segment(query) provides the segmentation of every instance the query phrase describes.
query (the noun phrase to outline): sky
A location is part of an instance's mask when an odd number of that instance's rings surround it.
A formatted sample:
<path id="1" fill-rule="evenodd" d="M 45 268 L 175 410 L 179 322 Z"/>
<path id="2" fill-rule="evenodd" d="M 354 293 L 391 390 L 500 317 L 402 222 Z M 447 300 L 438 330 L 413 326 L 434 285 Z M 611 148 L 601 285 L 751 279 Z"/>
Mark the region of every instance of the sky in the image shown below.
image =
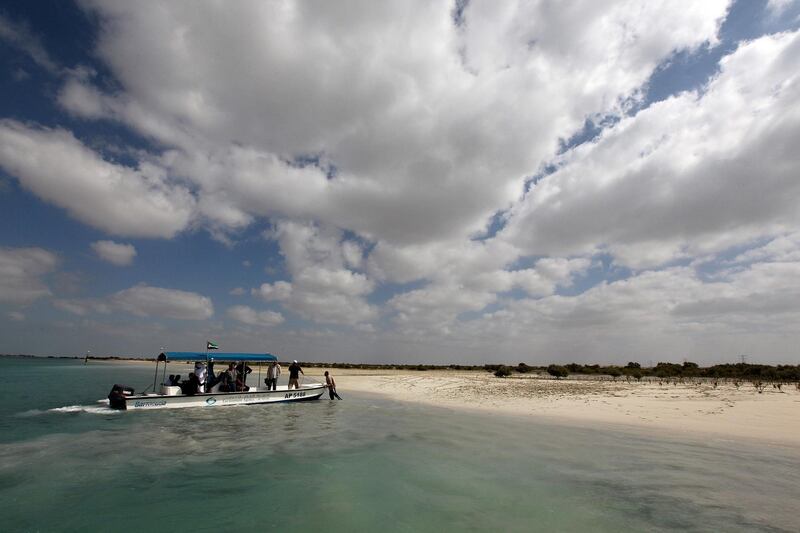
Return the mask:
<path id="1" fill-rule="evenodd" d="M 161 350 L 200 351 L 210 339 L 224 351 L 271 352 L 285 359 L 388 363 L 613 363 L 693 360 L 704 365 L 739 361 L 798 364 L 800 340 L 800 0 L 612 1 L 292 1 L 14 1 L 0 6 L 0 354 L 153 356 Z"/>

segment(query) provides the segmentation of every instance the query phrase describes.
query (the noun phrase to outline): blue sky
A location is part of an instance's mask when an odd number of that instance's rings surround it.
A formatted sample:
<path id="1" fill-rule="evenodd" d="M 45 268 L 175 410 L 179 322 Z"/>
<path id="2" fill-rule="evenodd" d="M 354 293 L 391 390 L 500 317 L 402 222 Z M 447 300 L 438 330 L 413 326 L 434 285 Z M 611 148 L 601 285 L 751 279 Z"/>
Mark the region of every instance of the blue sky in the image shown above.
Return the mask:
<path id="1" fill-rule="evenodd" d="M 82 2 L 6 2 L 0 13 L 0 296 L 0 353 L 153 355 L 158 349 L 197 350 L 209 339 L 232 351 L 266 351 L 304 360 L 429 362 L 693 360 L 715 364 L 747 354 L 752 361 L 796 362 L 800 260 L 798 218 L 798 65 L 800 2 L 786 1 L 649 5 L 594 2 L 551 10 L 545 2 L 502 5 L 473 1 L 456 5 L 382 6 L 355 3 L 343 9 L 304 3 L 131 3 L 96 0 Z"/>

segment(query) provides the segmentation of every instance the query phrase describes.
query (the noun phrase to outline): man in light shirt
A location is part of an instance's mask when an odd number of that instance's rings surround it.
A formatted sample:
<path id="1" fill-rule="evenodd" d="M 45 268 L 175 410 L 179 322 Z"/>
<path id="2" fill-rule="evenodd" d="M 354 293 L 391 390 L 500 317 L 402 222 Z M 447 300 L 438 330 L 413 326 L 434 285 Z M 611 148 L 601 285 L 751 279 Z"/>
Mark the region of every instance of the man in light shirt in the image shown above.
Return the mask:
<path id="1" fill-rule="evenodd" d="M 199 384 L 197 392 L 205 392 L 205 388 L 207 373 L 206 366 L 201 362 L 196 362 L 194 372 L 198 379 Z"/>
<path id="2" fill-rule="evenodd" d="M 265 379 L 265 383 L 268 390 L 276 390 L 277 381 L 280 376 L 281 372 L 281 366 L 275 361 L 273 361 L 268 368 L 267 373 L 267 378 Z"/>

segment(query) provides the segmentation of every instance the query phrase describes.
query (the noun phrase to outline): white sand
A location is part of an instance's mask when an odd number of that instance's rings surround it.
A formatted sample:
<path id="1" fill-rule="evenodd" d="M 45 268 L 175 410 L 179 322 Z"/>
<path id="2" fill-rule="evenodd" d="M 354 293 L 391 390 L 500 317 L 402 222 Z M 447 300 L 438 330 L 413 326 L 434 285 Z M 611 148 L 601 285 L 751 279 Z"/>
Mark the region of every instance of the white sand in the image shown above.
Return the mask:
<path id="1" fill-rule="evenodd" d="M 508 378 L 497 378 L 488 372 L 445 370 L 423 371 L 385 370 L 327 369 L 334 375 L 339 390 L 345 397 L 348 390 L 379 394 L 395 400 L 451 408 L 544 418 L 553 422 L 577 425 L 595 425 L 645 428 L 678 436 L 682 434 L 755 441 L 800 448 L 800 392 L 794 384 L 784 385 L 780 391 L 769 385 L 760 395 L 750 382 L 743 381 L 738 388 L 731 382 L 719 381 L 716 388 L 711 381 L 676 383 L 673 378 L 666 382 L 651 381 L 599 380 L 590 378 L 557 380 L 532 374 L 516 374 Z M 306 368 L 306 380 L 324 381 L 324 368 Z M 131 364 L 152 366 L 154 362 L 132 361 L 90 361 L 89 364 Z"/>
<path id="2" fill-rule="evenodd" d="M 381 394 L 396 400 L 454 408 L 539 417 L 570 424 L 591 424 L 636 426 L 666 431 L 671 434 L 709 434 L 717 437 L 749 440 L 800 447 L 800 392 L 793 384 L 784 386 L 779 390 L 770 386 L 760 395 L 750 382 L 742 382 L 738 388 L 732 383 L 719 382 L 717 388 L 710 381 L 678 383 L 635 382 L 583 379 L 556 380 L 528 374 L 505 378 L 497 378 L 487 372 L 473 372 L 442 370 L 432 371 L 367 370 L 329 369 L 336 379 L 338 388 L 343 395 L 349 390 Z M 310 368 L 307 373 L 321 376 L 324 369 Z"/>

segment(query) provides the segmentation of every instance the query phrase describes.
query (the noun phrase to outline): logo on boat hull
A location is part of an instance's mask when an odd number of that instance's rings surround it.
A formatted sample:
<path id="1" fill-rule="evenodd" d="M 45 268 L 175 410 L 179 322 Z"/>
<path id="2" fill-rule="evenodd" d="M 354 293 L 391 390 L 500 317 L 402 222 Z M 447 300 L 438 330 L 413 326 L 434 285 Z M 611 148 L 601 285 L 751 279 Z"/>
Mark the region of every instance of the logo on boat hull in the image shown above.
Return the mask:
<path id="1" fill-rule="evenodd" d="M 160 407 L 166 405 L 166 401 L 162 400 L 162 401 L 134 401 L 134 407 L 139 408 Z"/>
<path id="2" fill-rule="evenodd" d="M 206 404 L 209 405 L 213 405 L 216 403 L 216 399 L 214 397 L 210 397 L 206 400 Z"/>

